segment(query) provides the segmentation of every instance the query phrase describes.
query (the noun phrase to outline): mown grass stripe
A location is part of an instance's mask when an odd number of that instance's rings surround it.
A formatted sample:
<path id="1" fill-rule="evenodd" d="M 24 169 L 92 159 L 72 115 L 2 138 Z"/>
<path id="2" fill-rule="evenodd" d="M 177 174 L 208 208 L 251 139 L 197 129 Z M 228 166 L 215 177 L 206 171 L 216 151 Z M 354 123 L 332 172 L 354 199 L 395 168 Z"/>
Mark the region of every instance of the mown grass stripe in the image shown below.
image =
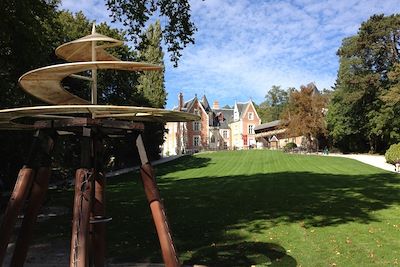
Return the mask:
<path id="1" fill-rule="evenodd" d="M 204 153 L 186 157 L 158 166 L 156 171 L 162 196 L 164 200 L 182 261 L 186 264 L 203 264 L 211 266 L 243 266 L 272 264 L 278 266 L 368 266 L 395 265 L 400 258 L 399 226 L 392 226 L 399 224 L 400 198 L 399 175 L 379 170 L 350 159 L 318 156 L 287 154 L 277 151 L 253 150 Z M 122 176 L 110 182 L 107 194 L 108 215 L 115 219 L 108 226 L 109 255 L 118 261 L 145 261 L 160 262 L 161 258 L 157 239 L 137 173 Z M 51 219 L 40 225 L 40 239 L 46 239 L 56 235 L 51 226 L 56 224 L 67 233 L 70 227 L 68 220 Z M 50 204 L 69 207 L 71 203 L 66 203 L 66 193 L 58 192 L 52 195 Z M 372 257 L 368 254 L 373 247 L 375 253 Z M 377 247 L 376 240 L 380 240 L 383 246 Z M 351 239 L 350 243 L 345 242 L 347 238 Z M 377 230 L 371 233 L 371 228 Z"/>

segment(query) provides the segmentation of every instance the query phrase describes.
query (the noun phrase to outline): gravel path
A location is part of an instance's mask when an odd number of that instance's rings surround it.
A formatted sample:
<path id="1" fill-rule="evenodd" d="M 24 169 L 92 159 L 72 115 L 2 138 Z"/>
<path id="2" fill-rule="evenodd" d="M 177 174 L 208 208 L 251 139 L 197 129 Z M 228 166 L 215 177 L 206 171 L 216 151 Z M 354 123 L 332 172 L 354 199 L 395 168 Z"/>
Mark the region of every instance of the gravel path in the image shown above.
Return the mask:
<path id="1" fill-rule="evenodd" d="M 381 169 L 388 170 L 386 171 L 396 172 L 395 169 L 394 165 L 387 163 L 386 162 L 385 158 L 383 155 L 379 155 L 359 154 L 341 154 L 331 153 L 333 154 L 329 154 L 329 156 L 342 157 L 353 159 Z"/>

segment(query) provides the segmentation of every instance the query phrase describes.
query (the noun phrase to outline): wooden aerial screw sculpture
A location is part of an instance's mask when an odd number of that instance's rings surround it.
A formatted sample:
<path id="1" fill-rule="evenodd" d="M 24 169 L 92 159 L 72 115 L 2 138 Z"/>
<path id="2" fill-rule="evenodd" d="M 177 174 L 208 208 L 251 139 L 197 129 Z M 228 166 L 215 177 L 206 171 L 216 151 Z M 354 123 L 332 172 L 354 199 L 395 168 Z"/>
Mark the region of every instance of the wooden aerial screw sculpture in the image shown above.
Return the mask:
<path id="1" fill-rule="evenodd" d="M 0 265 L 2 265 L 10 238 L 18 215 L 25 204 L 25 212 L 11 261 L 11 266 L 23 266 L 26 258 L 34 224 L 47 190 L 51 171 L 51 153 L 58 131 L 67 131 L 80 137 L 81 147 L 81 166 L 77 169 L 75 177 L 75 190 L 70 258 L 70 267 L 105 266 L 105 224 L 108 220 L 105 216 L 105 185 L 101 162 L 103 139 L 117 134 L 122 135 L 134 132 L 138 135 L 136 142 L 141 162 L 140 172 L 143 185 L 150 207 L 160 242 L 163 259 L 166 267 L 180 266 L 176 253 L 152 167 L 148 160 L 142 138 L 144 126 L 143 122 L 150 121 L 160 122 L 175 121 L 181 122 L 198 120 L 198 116 L 186 113 L 161 109 L 131 106 L 97 105 L 97 69 L 109 69 L 129 71 L 153 71 L 162 70 L 161 66 L 146 63 L 122 61 L 107 52 L 106 48 L 122 45 L 121 41 L 96 33 L 94 25 L 92 34 L 62 45 L 55 50 L 57 56 L 72 63 L 59 64 L 36 69 L 26 73 L 19 79 L 19 84 L 26 92 L 51 105 L 16 108 L 0 110 L 0 129 L 29 130 L 34 132 L 32 145 L 27 157 L 26 163 L 19 172 L 15 187 L 8 203 L 0 229 Z M 68 92 L 60 82 L 67 77 L 91 81 L 91 101 L 86 100 Z M 76 74 L 91 71 L 91 77 Z M 26 204 L 28 194 L 30 198 Z"/>

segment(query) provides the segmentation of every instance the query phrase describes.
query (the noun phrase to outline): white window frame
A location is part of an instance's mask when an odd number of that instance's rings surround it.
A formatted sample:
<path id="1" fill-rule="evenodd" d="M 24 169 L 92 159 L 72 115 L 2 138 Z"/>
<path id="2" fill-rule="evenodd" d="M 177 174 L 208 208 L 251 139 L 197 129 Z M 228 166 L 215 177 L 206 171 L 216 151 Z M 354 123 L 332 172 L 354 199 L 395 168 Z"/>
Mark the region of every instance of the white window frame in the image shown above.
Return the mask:
<path id="1" fill-rule="evenodd" d="M 195 135 L 194 137 L 193 135 L 193 146 L 196 147 L 200 146 L 201 142 L 201 139 L 199 135 Z M 194 140 L 198 139 L 197 145 L 196 146 L 196 141 Z"/>
<path id="2" fill-rule="evenodd" d="M 194 121 L 193 124 L 193 131 L 201 131 L 201 121 Z M 198 125 L 198 127 L 195 126 Z"/>
<path id="3" fill-rule="evenodd" d="M 248 134 L 255 134 L 254 131 L 254 127 L 255 129 L 254 125 L 250 124 L 248 126 Z"/>
<path id="4" fill-rule="evenodd" d="M 223 133 L 222 131 L 223 138 L 226 138 L 224 139 L 228 138 L 228 130 L 223 130 Z"/>
<path id="5" fill-rule="evenodd" d="M 254 113 L 252 112 L 248 112 L 248 120 L 254 120 Z"/>

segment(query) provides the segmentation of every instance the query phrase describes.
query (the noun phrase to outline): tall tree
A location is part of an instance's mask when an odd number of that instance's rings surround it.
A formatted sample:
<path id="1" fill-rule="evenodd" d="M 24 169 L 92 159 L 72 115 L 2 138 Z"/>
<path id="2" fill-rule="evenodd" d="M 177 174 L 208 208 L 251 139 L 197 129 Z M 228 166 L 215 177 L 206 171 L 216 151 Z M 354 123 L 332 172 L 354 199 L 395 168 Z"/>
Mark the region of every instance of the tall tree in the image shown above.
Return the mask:
<path id="1" fill-rule="evenodd" d="M 282 115 L 283 124 L 287 130 L 287 133 L 291 136 L 305 136 L 308 148 L 312 148 L 313 144 L 312 140 L 322 135 L 326 135 L 325 109 L 326 109 L 327 98 L 319 92 L 313 83 L 311 83 L 306 86 L 301 86 L 299 91 L 295 90 L 290 93 L 289 100 L 287 105 Z"/>
<path id="2" fill-rule="evenodd" d="M 182 51 L 188 44 L 194 43 L 194 34 L 197 29 L 191 19 L 189 0 L 143 0 L 137 1 L 115 0 L 107 0 L 106 3 L 111 13 L 112 18 L 116 21 L 122 22 L 124 26 L 126 26 L 131 39 L 136 43 L 140 42 L 140 36 L 142 36 L 145 28 L 146 23 L 151 18 L 157 15 L 164 18 L 166 22 L 162 30 L 164 40 L 167 45 L 167 49 L 170 54 L 171 61 L 175 63 L 176 67 Z"/>
<path id="3" fill-rule="evenodd" d="M 341 47 L 338 52 L 340 63 L 338 75 L 332 100 L 329 107 L 328 120 L 329 128 L 335 145 L 343 149 L 379 151 L 386 149 L 389 145 L 400 140 L 397 133 L 400 126 L 400 120 L 395 112 L 395 108 L 389 101 L 389 92 L 395 92 L 397 81 L 393 76 L 396 71 L 396 66 L 399 62 L 400 32 L 400 15 L 394 15 L 386 17 L 382 15 L 375 15 L 362 24 L 357 35 L 344 39 Z"/>
<path id="4" fill-rule="evenodd" d="M 56 21 L 57 15 L 56 7 L 58 1 L 30 0 L 23 1 L 11 0 L 0 1 L 0 108 L 8 108 L 18 106 L 26 106 L 39 103 L 21 90 L 18 85 L 18 78 L 25 72 L 38 67 L 43 66 L 52 61 L 52 45 L 55 39 L 55 35 L 53 35 L 53 29 L 57 29 L 58 25 Z M 21 166 L 27 151 L 31 141 L 31 133 L 11 131 L 0 131 L 0 178 L 7 187 L 11 187 L 18 170 Z"/>
<path id="5" fill-rule="evenodd" d="M 56 37 L 52 34 L 54 29 L 58 27 L 56 20 L 57 16 L 56 7 L 58 1 L 30 0 L 23 1 L 9 0 L 0 1 L 0 86 L 1 92 L 0 107 L 11 107 L 17 105 L 23 105 L 32 104 L 32 99 L 19 88 L 18 84 L 18 78 L 25 72 L 34 68 L 42 66 L 51 61 L 51 55 L 52 45 Z"/>
<path id="6" fill-rule="evenodd" d="M 164 70 L 160 71 L 142 72 L 139 77 L 137 89 L 143 100 L 144 105 L 157 108 L 163 108 L 166 103 L 166 96 L 167 96 L 164 85 Z M 156 23 L 150 25 L 145 33 L 139 46 L 139 54 L 140 60 L 150 63 L 161 65 L 165 65 L 163 60 L 164 54 L 161 47 L 162 35 L 160 22 L 156 20 Z M 153 157 L 157 156 L 160 152 L 159 145 L 164 142 L 164 133 L 165 131 L 164 124 L 160 123 L 146 123 L 145 128 L 145 141 L 147 141 L 147 146 L 153 153 Z"/>
<path id="7" fill-rule="evenodd" d="M 166 93 L 164 85 L 164 70 L 160 71 L 142 72 L 138 80 L 138 89 L 139 93 L 143 95 L 143 97 L 149 101 L 149 105 L 153 107 L 161 108 L 165 106 L 166 100 Z M 140 59 L 146 62 L 161 65 L 165 65 L 163 60 L 164 54 L 161 45 L 162 35 L 160 23 L 158 20 L 154 25 L 150 25 L 147 30 L 140 46 L 139 55 Z"/>

